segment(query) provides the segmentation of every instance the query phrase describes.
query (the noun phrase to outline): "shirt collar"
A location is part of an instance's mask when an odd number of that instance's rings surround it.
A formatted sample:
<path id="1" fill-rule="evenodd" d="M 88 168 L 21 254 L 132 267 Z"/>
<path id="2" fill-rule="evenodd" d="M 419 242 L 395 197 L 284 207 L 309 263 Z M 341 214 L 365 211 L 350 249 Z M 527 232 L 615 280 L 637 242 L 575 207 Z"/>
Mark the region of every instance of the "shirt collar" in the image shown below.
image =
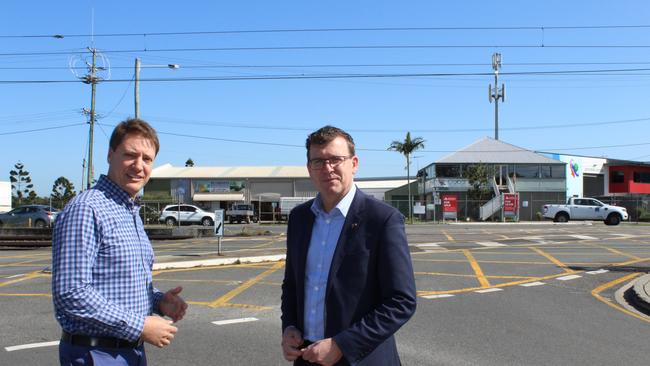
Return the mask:
<path id="1" fill-rule="evenodd" d="M 106 175 L 102 174 L 96 184 L 94 188 L 95 188 L 101 191 L 105 191 L 109 193 L 109 195 L 115 198 L 120 202 L 137 207 L 139 207 L 140 196 L 136 196 L 134 200 L 129 194 L 116 184 Z"/>
<path id="2" fill-rule="evenodd" d="M 351 205 L 357 189 L 355 184 L 353 183 L 350 190 L 339 202 L 332 210 L 331 213 L 337 210 L 341 213 L 343 217 L 346 217 Z M 310 208 L 315 215 L 317 215 L 322 212 L 325 212 L 322 207 L 322 203 L 319 192 L 312 204 Z"/>

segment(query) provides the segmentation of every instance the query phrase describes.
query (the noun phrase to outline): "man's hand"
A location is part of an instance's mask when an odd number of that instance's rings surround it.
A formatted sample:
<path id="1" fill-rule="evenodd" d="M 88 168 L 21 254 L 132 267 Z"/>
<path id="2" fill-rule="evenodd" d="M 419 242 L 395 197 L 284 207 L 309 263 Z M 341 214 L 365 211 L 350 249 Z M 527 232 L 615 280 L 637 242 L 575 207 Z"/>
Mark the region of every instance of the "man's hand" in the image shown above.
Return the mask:
<path id="1" fill-rule="evenodd" d="M 177 331 L 176 327 L 172 325 L 172 321 L 163 318 L 158 316 L 147 316 L 145 318 L 143 331 L 141 336 L 142 340 L 155 346 L 161 348 L 170 344 L 174 336 Z"/>
<path id="2" fill-rule="evenodd" d="M 283 352 L 284 358 L 288 361 L 293 361 L 302 355 L 302 351 L 297 348 L 303 343 L 302 332 L 293 326 L 288 326 L 283 333 L 281 345 L 282 345 Z"/>
<path id="3" fill-rule="evenodd" d="M 306 361 L 326 366 L 330 366 L 333 365 L 341 359 L 343 355 L 340 349 L 336 343 L 332 338 L 328 338 L 315 342 L 302 350 L 302 358 Z"/>
<path id="4" fill-rule="evenodd" d="M 166 292 L 163 296 L 159 304 L 159 309 L 162 314 L 171 318 L 175 322 L 179 321 L 185 316 L 186 310 L 188 306 L 184 300 L 178 295 L 182 290 L 182 287 L 177 287 Z"/>

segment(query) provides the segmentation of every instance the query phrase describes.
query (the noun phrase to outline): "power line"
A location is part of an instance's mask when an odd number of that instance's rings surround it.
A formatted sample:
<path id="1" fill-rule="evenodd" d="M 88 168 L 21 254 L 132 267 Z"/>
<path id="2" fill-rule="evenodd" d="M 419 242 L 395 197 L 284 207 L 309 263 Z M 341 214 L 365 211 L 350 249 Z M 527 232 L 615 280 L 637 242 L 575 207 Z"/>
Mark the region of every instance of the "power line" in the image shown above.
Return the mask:
<path id="1" fill-rule="evenodd" d="M 582 44 L 551 45 L 547 44 L 519 44 L 501 45 L 497 44 L 487 45 L 457 45 L 449 44 L 447 45 L 361 45 L 339 46 L 294 46 L 256 47 L 211 47 L 191 48 L 125 49 L 104 50 L 103 53 L 145 53 L 168 52 L 194 52 L 245 51 L 280 51 L 333 50 L 345 50 L 354 49 L 358 50 L 407 49 L 445 49 L 456 48 L 477 49 L 481 48 L 498 49 L 514 49 L 547 48 L 565 49 L 569 48 L 588 49 L 604 48 L 609 49 L 638 48 L 650 48 L 650 45 L 640 44 L 617 45 L 595 44 L 592 45 Z M 67 51 L 37 51 L 33 52 L 22 52 L 0 53 L 1 57 L 12 56 L 31 56 L 54 55 L 67 55 L 71 53 Z"/>
<path id="2" fill-rule="evenodd" d="M 13 135 L 26 133 L 42 131 L 49 130 L 60 129 L 69 127 L 85 125 L 85 123 L 75 123 L 77 124 L 72 124 L 59 126 L 49 127 L 37 129 L 23 130 L 19 131 L 5 132 L 0 133 L 0 135 Z"/>
<path id="3" fill-rule="evenodd" d="M 257 75 L 235 76 L 193 77 L 161 78 L 151 78 L 139 80 L 143 82 L 174 82 L 197 81 L 231 81 L 254 80 L 289 80 L 312 79 L 344 79 L 367 78 L 407 78 L 430 77 L 471 76 L 491 76 L 493 73 L 480 72 L 475 73 L 385 73 L 363 74 L 320 74 L 308 75 L 304 74 L 288 75 Z M 649 72 L 650 68 L 636 68 L 632 69 L 613 69 L 579 70 L 537 71 L 511 72 L 503 72 L 499 75 L 511 76 L 534 75 L 601 75 L 604 73 L 616 73 Z M 75 83 L 79 80 L 0 80 L 0 84 L 41 84 L 64 83 Z M 105 83 L 130 82 L 132 79 L 109 79 L 101 81 Z"/>
<path id="4" fill-rule="evenodd" d="M 490 63 L 412 63 L 392 64 L 295 64 L 271 65 L 182 65 L 182 69 L 239 68 L 326 68 L 359 67 L 363 68 L 368 67 L 429 67 L 433 66 L 440 67 L 453 67 L 490 66 Z M 640 61 L 638 62 L 535 62 L 513 63 L 503 64 L 507 66 L 566 66 L 573 65 L 577 66 L 592 65 L 650 65 L 650 61 Z M 0 67 L 0 70 L 66 70 L 70 69 L 69 67 L 47 66 L 41 66 L 39 67 Z M 112 69 L 132 69 L 134 66 L 111 66 Z M 86 67 L 76 67 L 76 69 L 86 69 Z M 159 66 L 158 68 L 168 68 L 168 66 Z"/>
<path id="5" fill-rule="evenodd" d="M 517 30 L 536 30 L 540 31 L 555 30 L 622 29 L 643 29 L 650 28 L 650 25 L 596 25 L 574 26 L 513 26 L 507 27 L 503 26 L 465 27 L 387 27 L 365 28 L 307 28 L 285 29 L 263 29 L 241 30 L 203 31 L 156 32 L 142 33 L 114 33 L 92 34 L 69 34 L 25 35 L 0 35 L 0 38 L 68 38 L 91 37 L 140 37 L 163 36 L 194 35 L 209 35 L 232 34 L 259 33 L 295 33 L 318 32 L 372 32 L 379 31 L 383 32 L 390 31 L 475 31 L 502 30 L 510 31 Z"/>

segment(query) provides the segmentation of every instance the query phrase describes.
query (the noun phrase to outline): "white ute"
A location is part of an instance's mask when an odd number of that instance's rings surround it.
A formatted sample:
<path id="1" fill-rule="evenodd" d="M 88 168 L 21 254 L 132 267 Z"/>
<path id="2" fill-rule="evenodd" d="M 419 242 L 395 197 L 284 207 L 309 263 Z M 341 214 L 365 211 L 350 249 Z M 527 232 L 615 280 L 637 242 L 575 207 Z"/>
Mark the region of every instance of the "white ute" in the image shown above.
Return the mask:
<path id="1" fill-rule="evenodd" d="M 570 197 L 565 205 L 557 204 L 547 204 L 543 206 L 543 213 L 545 218 L 551 219 L 555 222 L 567 222 L 570 220 L 603 220 L 606 225 L 617 225 L 622 221 L 628 219 L 628 214 L 626 208 L 618 206 L 605 204 L 593 198 L 586 198 Z"/>

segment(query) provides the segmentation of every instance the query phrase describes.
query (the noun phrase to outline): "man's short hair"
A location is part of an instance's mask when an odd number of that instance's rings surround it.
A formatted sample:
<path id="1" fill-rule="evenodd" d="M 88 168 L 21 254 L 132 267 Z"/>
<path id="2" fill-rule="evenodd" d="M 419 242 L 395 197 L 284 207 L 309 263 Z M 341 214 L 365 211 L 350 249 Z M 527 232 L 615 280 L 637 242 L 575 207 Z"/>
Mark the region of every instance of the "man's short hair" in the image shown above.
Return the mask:
<path id="1" fill-rule="evenodd" d="M 333 126 L 327 125 L 310 134 L 306 140 L 307 157 L 308 161 L 310 158 L 309 154 L 311 145 L 324 145 L 329 143 L 338 137 L 342 137 L 346 140 L 350 154 L 353 156 L 355 155 L 355 144 L 352 136 L 343 130 Z"/>
<path id="2" fill-rule="evenodd" d="M 130 118 L 119 123 L 113 131 L 110 140 L 110 147 L 114 152 L 127 135 L 133 135 L 140 136 L 154 143 L 156 155 L 159 151 L 160 143 L 156 132 L 154 128 L 150 126 L 147 122 L 141 119 L 134 118 Z"/>

